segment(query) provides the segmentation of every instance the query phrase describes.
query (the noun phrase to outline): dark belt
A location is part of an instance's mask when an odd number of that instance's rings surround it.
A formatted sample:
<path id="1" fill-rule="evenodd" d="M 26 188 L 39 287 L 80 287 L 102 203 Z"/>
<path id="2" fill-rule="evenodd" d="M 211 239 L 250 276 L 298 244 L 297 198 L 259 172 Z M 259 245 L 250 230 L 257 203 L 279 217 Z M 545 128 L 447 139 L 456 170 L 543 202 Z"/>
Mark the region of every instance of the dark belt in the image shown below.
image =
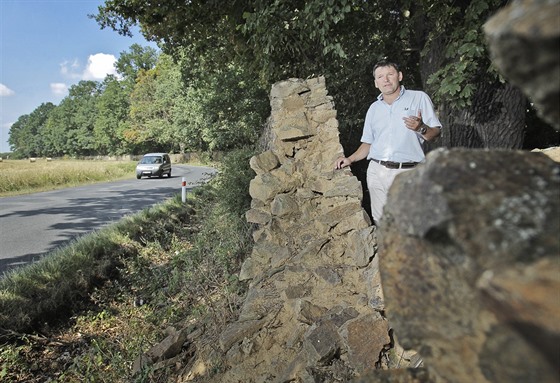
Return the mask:
<path id="1" fill-rule="evenodd" d="M 404 169 L 411 168 L 415 167 L 418 163 L 419 162 L 409 162 L 401 163 L 399 162 L 385 161 L 373 159 L 371 160 L 374 161 L 388 168 L 393 169 Z"/>

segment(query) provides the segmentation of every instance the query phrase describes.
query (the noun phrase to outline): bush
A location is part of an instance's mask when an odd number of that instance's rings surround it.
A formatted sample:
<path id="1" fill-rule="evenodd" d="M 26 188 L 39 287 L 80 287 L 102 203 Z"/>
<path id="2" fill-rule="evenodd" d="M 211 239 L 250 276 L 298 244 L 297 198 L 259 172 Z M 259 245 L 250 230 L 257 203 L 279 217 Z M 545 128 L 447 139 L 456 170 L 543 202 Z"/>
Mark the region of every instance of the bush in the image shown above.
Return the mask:
<path id="1" fill-rule="evenodd" d="M 220 172 L 220 176 L 216 178 L 215 183 L 217 201 L 221 204 L 232 214 L 241 216 L 250 208 L 251 200 L 249 193 L 249 184 L 251 180 L 255 175 L 254 171 L 250 168 L 249 163 L 250 158 L 254 155 L 254 150 L 249 148 L 244 148 L 233 151 L 227 154 L 221 163 Z"/>

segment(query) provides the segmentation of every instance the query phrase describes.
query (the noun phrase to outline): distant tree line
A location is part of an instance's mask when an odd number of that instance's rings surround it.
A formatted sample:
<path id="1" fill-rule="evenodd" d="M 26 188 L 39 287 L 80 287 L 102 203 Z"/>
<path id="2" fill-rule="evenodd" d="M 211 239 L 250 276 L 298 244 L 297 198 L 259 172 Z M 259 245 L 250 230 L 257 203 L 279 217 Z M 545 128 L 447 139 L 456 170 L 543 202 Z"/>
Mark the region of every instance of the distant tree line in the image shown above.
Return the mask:
<path id="1" fill-rule="evenodd" d="M 322 75 L 326 77 L 329 93 L 334 97 L 343 145 L 349 152 L 359 145 L 364 115 L 377 93 L 373 85 L 372 66 L 382 57 L 400 63 L 405 76 L 404 83 L 408 88 L 424 89 L 431 95 L 445 129 L 437 146 L 483 148 L 521 148 L 544 147 L 558 144 L 558 133 L 536 117 L 529 99 L 499 75 L 491 63 L 481 25 L 508 0 L 397 0 L 393 1 L 333 0 L 233 0 L 228 2 L 171 0 L 147 3 L 143 0 L 106 0 L 93 17 L 100 26 L 127 35 L 133 25 L 139 25 L 146 39 L 157 42 L 163 52 L 158 56 L 149 49 L 134 46 L 118 59 L 117 68 L 121 78 L 109 77 L 102 83 L 81 82 L 70 89 L 70 94 L 58 106 L 43 104 L 28 116 L 22 116 L 12 127 L 9 144 L 25 155 L 61 155 L 137 153 L 155 149 L 173 152 L 196 150 L 226 150 L 255 143 L 269 113 L 267 94 L 272 83 L 291 77 L 306 78 Z"/>
<path id="2" fill-rule="evenodd" d="M 163 151 L 173 153 L 183 153 L 188 151 L 226 150 L 254 143 L 269 112 L 267 95 L 255 78 L 241 67 L 230 64 L 208 76 L 192 77 L 193 67 L 184 67 L 189 61 L 175 60 L 165 53 L 158 53 L 155 49 L 134 44 L 128 52 L 122 52 L 116 63 L 118 76 L 109 75 L 102 82 L 82 81 L 70 87 L 68 95 L 58 105 L 43 103 L 30 114 L 21 116 L 11 127 L 9 142 L 18 157 L 41 157 L 137 154 L 149 151 Z"/>

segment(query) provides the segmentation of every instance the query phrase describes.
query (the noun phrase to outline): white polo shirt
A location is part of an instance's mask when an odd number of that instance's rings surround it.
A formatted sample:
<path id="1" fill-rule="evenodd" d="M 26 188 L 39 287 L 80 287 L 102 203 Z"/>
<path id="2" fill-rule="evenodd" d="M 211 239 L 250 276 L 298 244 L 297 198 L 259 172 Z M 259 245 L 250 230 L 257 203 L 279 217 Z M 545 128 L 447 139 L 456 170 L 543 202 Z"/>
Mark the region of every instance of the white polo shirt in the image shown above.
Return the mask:
<path id="1" fill-rule="evenodd" d="M 435 113 L 432 102 L 428 95 L 421 91 L 407 90 L 401 85 L 400 95 L 390 106 L 383 101 L 383 94 L 379 95 L 377 100 L 370 106 L 366 115 L 361 141 L 371 145 L 367 159 L 372 159 L 397 162 L 422 162 L 425 157 L 422 145 L 424 141 L 421 135 L 409 129 L 405 125 L 403 118 L 412 115 L 417 115 L 417 111 L 421 110 L 423 123 L 431 127 L 441 127 L 441 124 Z"/>

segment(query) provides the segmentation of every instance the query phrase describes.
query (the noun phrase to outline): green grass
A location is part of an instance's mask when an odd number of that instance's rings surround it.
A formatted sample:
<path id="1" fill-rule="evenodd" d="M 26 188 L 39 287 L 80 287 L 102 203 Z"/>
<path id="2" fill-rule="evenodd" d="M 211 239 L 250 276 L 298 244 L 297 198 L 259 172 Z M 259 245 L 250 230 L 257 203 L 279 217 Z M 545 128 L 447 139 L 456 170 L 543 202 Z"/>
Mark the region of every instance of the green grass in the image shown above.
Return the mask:
<path id="1" fill-rule="evenodd" d="M 0 197 L 50 190 L 84 184 L 129 178 L 134 178 L 136 161 L 104 161 L 82 160 L 64 160 L 60 159 L 49 161 L 45 159 L 37 159 L 35 163 L 28 160 L 4 160 L 0 162 Z"/>
<path id="2" fill-rule="evenodd" d="M 219 331 L 236 316 L 245 288 L 235 277 L 241 262 L 251 249 L 250 228 L 242 216 L 249 205 L 248 184 L 253 175 L 248 167 L 249 151 L 239 151 L 226 158 L 218 176 L 188 195 L 187 203 L 183 204 L 179 196 L 129 217 L 99 231 L 83 237 L 32 265 L 12 271 L 0 280 L 0 381 L 23 382 L 168 382 L 181 372 L 178 368 L 187 364 L 189 355 L 180 356 L 176 363 L 158 370 L 147 368 L 134 377 L 131 372 L 134 360 L 153 345 L 164 338 L 166 327 L 200 323 L 206 330 L 202 336 L 205 344 L 216 345 Z M 221 363 L 219 358 L 209 356 L 209 371 L 219 371 Z"/>

